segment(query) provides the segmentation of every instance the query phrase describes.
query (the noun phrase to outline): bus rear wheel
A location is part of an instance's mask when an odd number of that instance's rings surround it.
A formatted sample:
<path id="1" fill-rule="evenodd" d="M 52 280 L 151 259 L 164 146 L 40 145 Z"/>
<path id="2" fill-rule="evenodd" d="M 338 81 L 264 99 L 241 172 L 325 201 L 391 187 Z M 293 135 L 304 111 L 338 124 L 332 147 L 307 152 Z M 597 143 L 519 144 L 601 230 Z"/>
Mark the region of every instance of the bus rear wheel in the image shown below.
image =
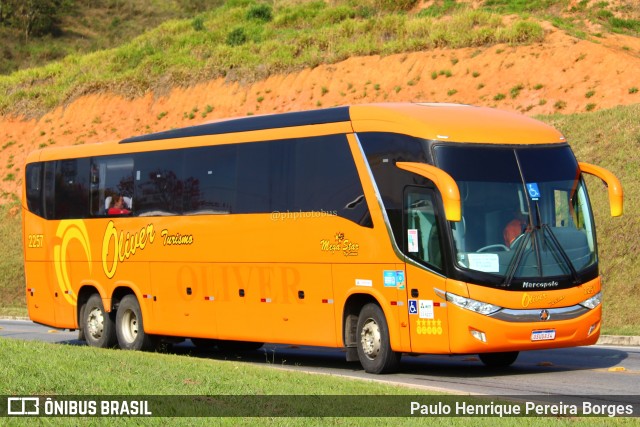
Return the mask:
<path id="1" fill-rule="evenodd" d="M 116 318 L 116 330 L 118 343 L 121 349 L 128 350 L 138 350 L 147 351 L 155 348 L 155 342 L 152 336 L 145 333 L 144 328 L 142 315 L 140 307 L 136 297 L 130 294 L 123 297 L 118 307 Z"/>
<path id="2" fill-rule="evenodd" d="M 113 314 L 105 311 L 101 296 L 97 293 L 90 296 L 85 305 L 81 306 L 81 328 L 84 334 L 84 338 L 88 344 L 93 347 L 106 348 L 110 348 L 115 346 L 117 341 L 115 329 L 115 323 L 113 319 Z"/>
<path id="3" fill-rule="evenodd" d="M 401 354 L 393 351 L 391 348 L 388 327 L 383 311 L 377 304 L 370 303 L 364 306 L 360 312 L 357 324 L 357 351 L 360 362 L 366 372 L 377 374 L 389 373 L 398 371 Z"/>
<path id="4" fill-rule="evenodd" d="M 506 352 L 486 353 L 482 353 L 478 355 L 480 359 L 486 366 L 498 368 L 499 367 L 507 367 L 513 364 L 517 358 L 520 352 L 516 351 L 514 352 Z"/>

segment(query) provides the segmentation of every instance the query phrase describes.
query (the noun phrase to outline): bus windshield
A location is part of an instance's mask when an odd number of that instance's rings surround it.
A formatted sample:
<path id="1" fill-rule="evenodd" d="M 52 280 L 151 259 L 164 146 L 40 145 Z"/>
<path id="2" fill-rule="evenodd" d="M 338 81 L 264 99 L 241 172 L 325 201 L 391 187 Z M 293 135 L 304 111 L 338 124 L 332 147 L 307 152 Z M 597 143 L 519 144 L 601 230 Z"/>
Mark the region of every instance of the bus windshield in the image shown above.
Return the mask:
<path id="1" fill-rule="evenodd" d="M 439 145 L 435 149 L 437 165 L 455 179 L 460 189 L 462 221 L 450 223 L 455 255 L 455 267 L 476 282 L 523 289 L 554 289 L 576 285 L 597 272 L 594 224 L 585 187 L 580 175 L 576 159 L 568 146 L 507 148 L 503 147 Z"/>

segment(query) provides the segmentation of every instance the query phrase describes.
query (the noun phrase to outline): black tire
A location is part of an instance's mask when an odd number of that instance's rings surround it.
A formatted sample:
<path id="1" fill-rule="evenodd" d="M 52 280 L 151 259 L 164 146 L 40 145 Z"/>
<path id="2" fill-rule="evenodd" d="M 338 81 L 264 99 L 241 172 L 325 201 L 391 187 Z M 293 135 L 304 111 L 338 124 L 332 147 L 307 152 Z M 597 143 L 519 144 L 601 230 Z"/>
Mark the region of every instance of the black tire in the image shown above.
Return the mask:
<path id="1" fill-rule="evenodd" d="M 107 313 L 104 309 L 102 298 L 97 293 L 90 296 L 86 304 L 82 306 L 80 311 L 81 321 L 81 329 L 84 334 L 84 338 L 89 346 L 102 348 L 111 348 L 116 346 L 117 342 L 116 331 L 113 313 Z"/>
<path id="2" fill-rule="evenodd" d="M 399 369 L 401 353 L 395 352 L 391 349 L 388 326 L 382 309 L 376 304 L 371 303 L 364 306 L 360 312 L 357 324 L 357 349 L 360 362 L 366 372 L 370 373 L 379 374 L 392 373 Z"/>
<path id="3" fill-rule="evenodd" d="M 126 350 L 136 350 L 147 351 L 155 349 L 155 340 L 153 336 L 145 333 L 143 319 L 139 304 L 135 295 L 130 294 L 123 297 L 119 304 L 116 316 L 116 330 L 118 343 L 121 349 Z"/>
<path id="4" fill-rule="evenodd" d="M 514 352 L 506 352 L 486 353 L 482 353 L 478 355 L 481 361 L 488 367 L 492 367 L 496 368 L 503 367 L 507 367 L 513 364 L 517 358 L 520 353 L 516 351 Z"/>
<path id="5" fill-rule="evenodd" d="M 226 340 L 218 340 L 217 345 L 218 349 L 223 352 L 246 352 L 258 350 L 260 348 L 265 344 L 261 342 L 238 341 Z"/>
<path id="6" fill-rule="evenodd" d="M 78 313 L 78 340 L 87 342 L 86 341 L 84 333 L 83 325 L 84 323 L 84 311 L 87 303 L 83 303 L 83 304 L 79 306 Z"/>

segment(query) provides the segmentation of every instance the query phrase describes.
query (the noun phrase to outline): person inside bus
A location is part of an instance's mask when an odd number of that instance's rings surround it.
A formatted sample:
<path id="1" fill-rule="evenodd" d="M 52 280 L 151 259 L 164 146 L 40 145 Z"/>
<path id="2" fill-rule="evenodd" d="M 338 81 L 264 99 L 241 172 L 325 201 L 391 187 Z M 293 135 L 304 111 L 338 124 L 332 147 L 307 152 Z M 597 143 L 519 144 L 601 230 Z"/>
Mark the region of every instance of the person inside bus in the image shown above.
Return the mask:
<path id="1" fill-rule="evenodd" d="M 510 249 L 513 243 L 524 231 L 526 226 L 526 222 L 520 212 L 514 212 L 513 219 L 506 224 L 503 231 L 504 244 Z"/>
<path id="2" fill-rule="evenodd" d="M 107 212 L 110 215 L 115 215 L 128 214 L 131 212 L 128 208 L 125 202 L 125 198 L 120 194 L 118 194 L 113 196 L 111 201 L 110 206 Z"/>

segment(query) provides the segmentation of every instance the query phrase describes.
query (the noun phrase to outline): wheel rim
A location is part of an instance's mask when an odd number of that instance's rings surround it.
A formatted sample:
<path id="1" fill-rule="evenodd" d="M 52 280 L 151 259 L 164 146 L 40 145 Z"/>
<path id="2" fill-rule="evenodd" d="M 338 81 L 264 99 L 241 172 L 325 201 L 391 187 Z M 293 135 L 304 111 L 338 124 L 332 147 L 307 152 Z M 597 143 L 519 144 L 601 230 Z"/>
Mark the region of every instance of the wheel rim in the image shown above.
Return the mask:
<path id="1" fill-rule="evenodd" d="M 94 307 L 89 313 L 87 319 L 87 330 L 91 338 L 95 340 L 99 340 L 103 336 L 104 328 L 104 314 L 102 310 L 98 307 Z"/>
<path id="2" fill-rule="evenodd" d="M 381 335 L 379 326 L 374 319 L 368 318 L 364 324 L 361 333 L 361 344 L 364 354 L 370 359 L 375 359 L 380 352 L 381 346 Z"/>
<path id="3" fill-rule="evenodd" d="M 138 320 L 136 314 L 131 310 L 127 310 L 122 317 L 122 327 L 121 331 L 124 339 L 129 343 L 135 342 L 138 334 Z"/>

